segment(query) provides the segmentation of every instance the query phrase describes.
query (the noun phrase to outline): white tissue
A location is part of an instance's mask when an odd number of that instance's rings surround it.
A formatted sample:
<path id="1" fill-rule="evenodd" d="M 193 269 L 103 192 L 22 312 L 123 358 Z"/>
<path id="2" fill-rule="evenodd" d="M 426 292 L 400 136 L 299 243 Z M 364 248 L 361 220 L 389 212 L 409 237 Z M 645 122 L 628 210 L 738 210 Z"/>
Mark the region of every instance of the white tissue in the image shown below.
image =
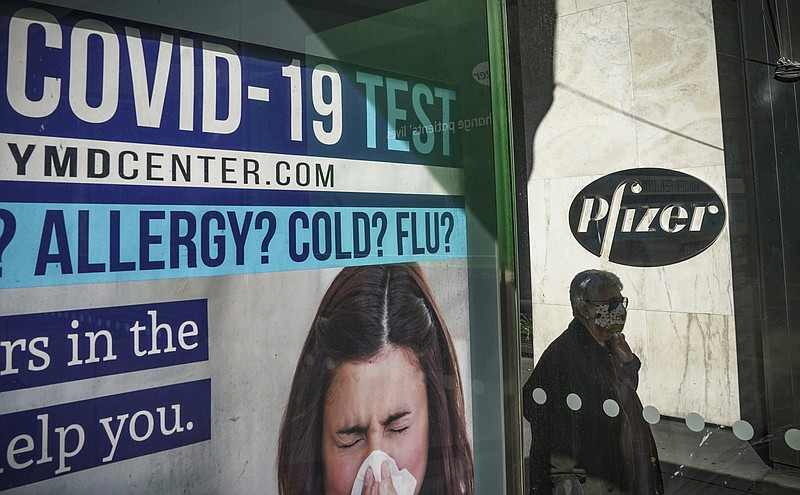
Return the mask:
<path id="1" fill-rule="evenodd" d="M 398 495 L 413 495 L 417 483 L 415 478 L 407 469 L 399 470 L 396 461 L 383 451 L 375 450 L 366 458 L 359 469 L 350 495 L 360 495 L 362 491 L 366 471 L 368 467 L 372 467 L 372 471 L 375 478 L 379 483 L 381 480 L 381 466 L 384 461 L 389 461 L 390 473 L 394 487 Z"/>

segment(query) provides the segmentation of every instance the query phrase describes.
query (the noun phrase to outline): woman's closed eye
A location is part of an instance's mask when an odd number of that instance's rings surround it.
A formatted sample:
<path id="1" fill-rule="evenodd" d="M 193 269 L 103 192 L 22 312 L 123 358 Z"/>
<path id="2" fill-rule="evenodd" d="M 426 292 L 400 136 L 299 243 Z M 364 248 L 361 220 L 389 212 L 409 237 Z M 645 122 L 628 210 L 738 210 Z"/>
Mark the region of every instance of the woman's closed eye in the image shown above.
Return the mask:
<path id="1" fill-rule="evenodd" d="M 384 423 L 385 430 L 390 433 L 395 434 L 402 434 L 412 425 L 413 419 L 413 415 L 411 411 L 405 410 L 396 412 L 388 417 Z"/>
<path id="2" fill-rule="evenodd" d="M 350 434 L 341 436 L 336 439 L 336 445 L 338 448 L 345 449 L 350 448 L 358 444 L 360 441 L 364 440 L 364 436 L 357 434 Z"/>
<path id="3" fill-rule="evenodd" d="M 349 443 L 343 443 L 338 445 L 339 448 L 345 449 L 350 448 L 358 444 L 361 439 L 357 439 Z"/>

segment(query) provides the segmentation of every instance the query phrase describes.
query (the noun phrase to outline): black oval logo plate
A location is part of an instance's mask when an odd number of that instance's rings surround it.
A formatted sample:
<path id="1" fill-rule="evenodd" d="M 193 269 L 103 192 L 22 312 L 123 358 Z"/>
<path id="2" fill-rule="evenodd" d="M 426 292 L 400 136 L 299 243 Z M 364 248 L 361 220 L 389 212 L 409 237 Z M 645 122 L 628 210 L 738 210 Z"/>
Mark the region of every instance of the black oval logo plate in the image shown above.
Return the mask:
<path id="1" fill-rule="evenodd" d="M 719 236 L 725 224 L 726 212 L 721 198 L 708 184 L 692 176 L 678 171 L 654 168 L 642 168 L 616 172 L 596 180 L 580 191 L 571 204 L 569 214 L 570 228 L 576 240 L 587 250 L 600 257 L 622 265 L 648 267 L 669 265 L 690 259 L 710 247 Z"/>

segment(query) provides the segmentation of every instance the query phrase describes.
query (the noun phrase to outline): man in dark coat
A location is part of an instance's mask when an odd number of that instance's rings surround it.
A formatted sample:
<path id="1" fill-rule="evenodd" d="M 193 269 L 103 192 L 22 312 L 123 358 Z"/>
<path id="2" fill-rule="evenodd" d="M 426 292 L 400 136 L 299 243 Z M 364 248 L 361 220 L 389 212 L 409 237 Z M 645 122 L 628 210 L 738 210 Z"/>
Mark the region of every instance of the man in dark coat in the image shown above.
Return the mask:
<path id="1" fill-rule="evenodd" d="M 565 494 L 582 495 L 609 494 L 642 495 L 664 494 L 656 448 L 649 425 L 642 416 L 642 406 L 636 392 L 641 362 L 626 342 L 622 331 L 626 317 L 627 298 L 621 296 L 622 285 L 618 277 L 612 273 L 598 270 L 587 270 L 576 275 L 569 289 L 574 318 L 567 328 L 544 352 L 523 389 L 524 416 L 531 423 L 532 437 L 530 456 L 531 494 Z"/>

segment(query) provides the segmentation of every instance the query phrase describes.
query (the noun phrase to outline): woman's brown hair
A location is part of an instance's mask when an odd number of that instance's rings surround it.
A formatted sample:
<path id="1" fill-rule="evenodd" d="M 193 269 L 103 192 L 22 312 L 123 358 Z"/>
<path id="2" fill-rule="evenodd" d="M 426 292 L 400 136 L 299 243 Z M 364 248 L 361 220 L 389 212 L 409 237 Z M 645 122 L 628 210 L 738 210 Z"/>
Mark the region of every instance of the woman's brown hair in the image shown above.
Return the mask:
<path id="1" fill-rule="evenodd" d="M 321 441 L 323 410 L 331 378 L 340 364 L 346 362 L 363 362 L 390 346 L 410 351 L 416 358 L 426 378 L 429 418 L 429 446 L 428 463 L 420 494 L 473 494 L 473 460 L 465 423 L 463 395 L 457 360 L 448 330 L 420 269 L 415 263 L 344 268 L 336 277 L 322 299 L 297 363 L 286 409 L 280 431 L 277 463 L 279 491 L 282 495 L 307 495 L 324 493 Z"/>

